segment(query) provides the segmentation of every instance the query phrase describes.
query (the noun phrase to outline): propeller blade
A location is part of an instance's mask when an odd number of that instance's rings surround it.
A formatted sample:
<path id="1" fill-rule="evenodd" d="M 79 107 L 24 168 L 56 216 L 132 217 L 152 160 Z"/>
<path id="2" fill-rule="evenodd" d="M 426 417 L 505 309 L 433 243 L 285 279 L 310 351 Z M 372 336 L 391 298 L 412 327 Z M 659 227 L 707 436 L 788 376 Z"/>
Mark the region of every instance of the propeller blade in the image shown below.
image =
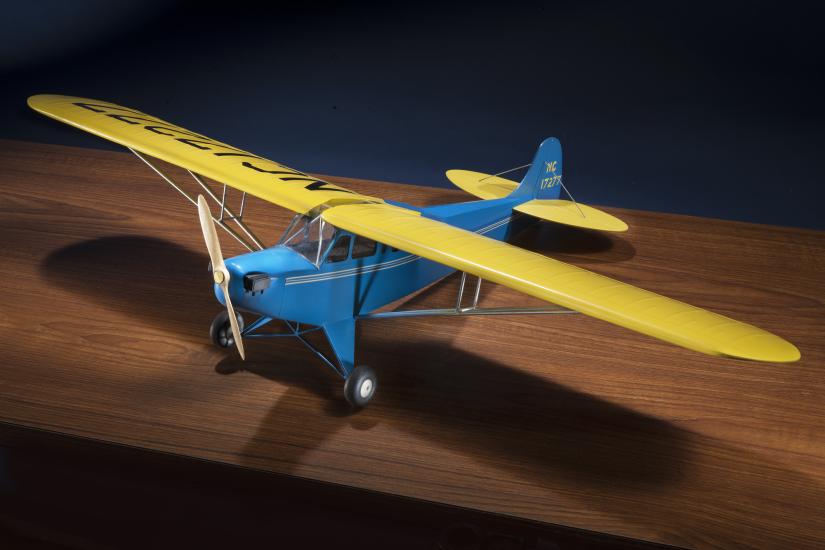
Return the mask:
<path id="1" fill-rule="evenodd" d="M 235 343 L 242 360 L 246 360 L 240 330 L 235 312 L 230 299 L 229 288 L 230 275 L 225 265 L 222 254 L 218 237 L 208 204 L 203 196 L 198 195 L 198 209 L 200 224 L 211 262 L 214 282 L 219 285 L 223 292 Z"/>
<path id="2" fill-rule="evenodd" d="M 231 302 L 228 290 L 228 280 L 227 283 L 221 284 L 221 288 L 223 291 L 230 322 L 235 343 L 242 360 L 245 360 L 245 353 L 239 326 L 235 312 Z"/>
<path id="3" fill-rule="evenodd" d="M 223 276 L 228 280 L 228 273 L 225 267 L 219 241 L 209 207 L 204 197 L 201 195 L 198 196 L 198 210 L 200 223 L 203 235 L 213 268 L 213 275 L 216 279 L 216 283 L 221 284 L 223 280 L 218 280 L 217 272 L 222 272 Z"/>

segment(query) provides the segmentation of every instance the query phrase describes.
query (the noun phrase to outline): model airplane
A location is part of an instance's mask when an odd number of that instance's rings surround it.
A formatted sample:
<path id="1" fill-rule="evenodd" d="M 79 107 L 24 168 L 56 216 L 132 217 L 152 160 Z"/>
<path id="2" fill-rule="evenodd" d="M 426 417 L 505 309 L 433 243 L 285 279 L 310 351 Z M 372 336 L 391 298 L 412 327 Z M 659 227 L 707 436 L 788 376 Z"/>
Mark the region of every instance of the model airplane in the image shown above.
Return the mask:
<path id="1" fill-rule="evenodd" d="M 377 381 L 372 368 L 355 365 L 355 328 L 357 319 L 422 315 L 472 315 L 580 312 L 706 354 L 762 361 L 791 362 L 801 358 L 796 346 L 762 329 L 596 274 L 503 242 L 523 226 L 537 219 L 606 231 L 624 231 L 628 227 L 614 216 L 574 201 L 563 183 L 561 145 L 554 137 L 544 140 L 521 183 L 476 172 L 450 170 L 447 175 L 456 185 L 483 200 L 421 208 L 362 195 L 142 113 L 110 103 L 67 96 L 39 95 L 29 98 L 28 105 L 41 113 L 127 147 L 198 208 L 201 227 L 210 257 L 216 297 L 227 308 L 211 323 L 211 337 L 218 346 L 235 347 L 244 358 L 243 338 L 295 336 L 344 379 L 344 396 L 355 408 L 365 406 L 375 394 Z M 248 194 L 296 212 L 296 216 L 276 246 L 265 246 L 242 220 Z M 421 289 L 457 270 L 463 272 L 455 308 L 374 313 L 377 309 Z M 501 284 L 556 305 L 551 308 L 478 308 L 481 279 Z M 213 216 L 203 195 L 193 198 L 154 165 L 146 156 L 158 158 L 186 169 L 206 194 L 220 206 L 220 215 Z M 216 223 L 251 252 L 224 260 L 218 238 Z M 327 357 L 303 336 L 318 329 L 327 336 L 335 357 Z M 463 305 L 467 274 L 478 277 L 470 305 Z M 227 186 L 242 192 L 237 214 L 227 204 Z M 274 320 L 282 320 L 288 333 L 273 333 L 260 330 Z M 245 327 L 235 308 L 259 316 Z M 220 198 L 202 178 L 206 177 L 224 185 Z M 562 189 L 571 200 L 560 199 Z"/>

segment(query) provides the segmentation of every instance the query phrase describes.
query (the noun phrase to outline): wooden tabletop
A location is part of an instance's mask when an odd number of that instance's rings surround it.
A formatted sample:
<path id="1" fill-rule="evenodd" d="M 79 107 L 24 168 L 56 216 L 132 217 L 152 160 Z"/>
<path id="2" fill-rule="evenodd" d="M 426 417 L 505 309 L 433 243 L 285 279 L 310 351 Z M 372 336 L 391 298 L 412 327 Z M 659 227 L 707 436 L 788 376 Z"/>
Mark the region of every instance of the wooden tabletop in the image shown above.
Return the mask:
<path id="1" fill-rule="evenodd" d="M 758 325 L 790 340 L 800 348 L 803 360 L 794 364 L 761 364 L 704 356 L 580 315 L 369 320 L 359 325 L 358 362 L 375 368 L 381 389 L 368 409 L 352 415 L 343 401 L 341 380 L 294 340 L 247 341 L 247 362 L 210 344 L 207 327 L 221 308 L 213 296 L 196 210 L 129 154 L 7 141 L 0 141 L 2 261 L 0 422 L 25 426 L 537 520 L 689 547 L 816 547 L 825 545 L 825 233 L 812 231 L 609 208 L 632 229 L 616 237 L 544 224 L 521 237 L 520 244 L 600 273 Z M 356 191 L 422 205 L 471 199 L 458 191 L 330 177 Z M 271 243 L 283 230 L 292 214 L 255 200 L 246 211 L 253 226 Z M 408 301 L 403 307 L 451 306 L 458 283 L 455 275 Z M 505 288 L 484 284 L 482 305 L 537 305 L 534 301 Z M 223 239 L 226 255 L 241 252 L 229 239 Z"/>

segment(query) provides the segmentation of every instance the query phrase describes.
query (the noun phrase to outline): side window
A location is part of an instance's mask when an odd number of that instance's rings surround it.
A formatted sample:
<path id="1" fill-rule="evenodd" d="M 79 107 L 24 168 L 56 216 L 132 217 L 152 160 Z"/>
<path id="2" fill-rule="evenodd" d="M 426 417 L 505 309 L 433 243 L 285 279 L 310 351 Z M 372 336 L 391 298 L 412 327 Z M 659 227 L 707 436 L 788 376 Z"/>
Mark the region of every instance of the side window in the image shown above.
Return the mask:
<path id="1" fill-rule="evenodd" d="M 371 256 L 375 254 L 377 247 L 377 242 L 360 236 L 356 236 L 353 247 L 352 254 L 352 259 L 362 258 Z"/>
<path id="2" fill-rule="evenodd" d="M 349 247 L 351 239 L 349 235 L 344 235 L 337 240 L 328 254 L 326 260 L 328 263 L 339 262 L 347 259 L 349 252 Z"/>

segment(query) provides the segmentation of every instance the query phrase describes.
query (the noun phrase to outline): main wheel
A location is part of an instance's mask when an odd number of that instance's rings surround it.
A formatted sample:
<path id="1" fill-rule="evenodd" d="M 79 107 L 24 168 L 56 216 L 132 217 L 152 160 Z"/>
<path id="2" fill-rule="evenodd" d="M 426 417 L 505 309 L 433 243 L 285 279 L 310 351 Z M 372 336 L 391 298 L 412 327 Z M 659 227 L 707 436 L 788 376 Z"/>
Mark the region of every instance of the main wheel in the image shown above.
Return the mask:
<path id="1" fill-rule="evenodd" d="M 225 309 L 215 317 L 212 322 L 210 328 L 210 336 L 213 343 L 219 347 L 228 348 L 235 346 L 235 342 L 228 313 Z M 243 330 L 244 326 L 243 318 L 238 312 L 236 316 L 240 330 Z"/>
<path id="2" fill-rule="evenodd" d="M 374 395 L 377 387 L 377 379 L 375 373 L 370 367 L 362 365 L 357 367 L 351 372 L 346 380 L 344 387 L 344 394 L 346 399 L 353 407 L 358 408 L 364 407 L 370 402 Z"/>

